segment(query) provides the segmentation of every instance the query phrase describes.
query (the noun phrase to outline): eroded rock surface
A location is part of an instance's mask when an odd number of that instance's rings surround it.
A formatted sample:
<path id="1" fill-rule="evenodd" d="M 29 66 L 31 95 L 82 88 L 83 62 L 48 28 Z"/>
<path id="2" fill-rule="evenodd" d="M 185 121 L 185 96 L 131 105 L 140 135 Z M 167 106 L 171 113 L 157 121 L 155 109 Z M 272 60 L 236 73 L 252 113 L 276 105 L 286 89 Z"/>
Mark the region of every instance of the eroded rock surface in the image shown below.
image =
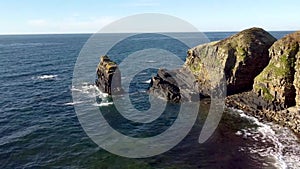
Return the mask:
<path id="1" fill-rule="evenodd" d="M 290 129 L 296 133 L 300 133 L 300 114 L 297 109 L 293 107 L 286 109 L 283 108 L 283 104 L 279 104 L 275 102 L 270 102 L 266 100 L 261 96 L 259 96 L 253 91 L 249 91 L 251 92 L 245 92 L 228 96 L 226 99 L 226 106 L 242 110 L 247 114 L 270 121 L 274 122 L 283 126 L 289 127 Z"/>
<path id="2" fill-rule="evenodd" d="M 299 108 L 300 104 L 300 53 L 299 49 L 300 39 L 300 31 L 293 33 L 288 35 L 277 41 L 273 44 L 269 50 L 271 60 L 267 66 L 255 79 L 254 87 L 254 91 L 259 95 L 260 95 L 266 100 L 274 102 L 283 103 L 286 108 L 297 105 Z"/>
<path id="3" fill-rule="evenodd" d="M 268 49 L 276 40 L 274 37 L 264 30 L 260 28 L 251 28 L 240 32 L 223 40 L 202 45 L 193 48 L 188 51 L 188 56 L 185 65 L 185 67 L 189 68 L 197 78 L 201 88 L 202 92 L 207 92 L 211 87 L 211 80 L 215 74 L 216 69 L 220 69 L 219 72 L 224 70 L 227 84 L 227 91 L 228 95 L 251 90 L 253 85 L 253 80 L 267 65 L 270 59 Z"/>
<path id="4" fill-rule="evenodd" d="M 160 69 L 159 69 L 156 76 L 152 77 L 151 80 L 149 88 L 149 93 L 155 96 L 161 97 L 168 100 L 173 102 L 188 101 L 199 101 L 200 99 L 200 93 L 196 90 L 197 88 L 195 85 L 193 75 L 183 69 L 172 70 Z"/>
<path id="5" fill-rule="evenodd" d="M 122 93 L 123 91 L 121 87 L 121 74 L 116 63 L 110 60 L 111 59 L 107 56 L 101 56 L 100 59 L 100 63 L 98 64 L 97 71 L 97 78 L 95 82 L 96 85 L 101 91 L 110 95 L 113 93 L 114 94 Z"/>

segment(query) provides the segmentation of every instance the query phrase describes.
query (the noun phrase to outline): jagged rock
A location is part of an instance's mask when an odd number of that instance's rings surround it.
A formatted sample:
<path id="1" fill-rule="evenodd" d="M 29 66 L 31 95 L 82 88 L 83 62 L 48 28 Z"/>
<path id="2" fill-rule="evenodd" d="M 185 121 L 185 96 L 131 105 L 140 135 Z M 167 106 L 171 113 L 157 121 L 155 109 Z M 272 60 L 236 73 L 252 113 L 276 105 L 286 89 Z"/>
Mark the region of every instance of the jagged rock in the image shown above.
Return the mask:
<path id="1" fill-rule="evenodd" d="M 191 74 L 185 73 L 184 69 L 170 70 L 171 71 L 164 69 L 159 69 L 156 76 L 152 77 L 151 80 L 149 88 L 149 93 L 155 96 L 158 96 L 173 102 L 188 101 L 199 101 L 200 95 L 199 97 L 199 92 L 193 89 L 195 89 L 193 78 L 191 78 Z"/>
<path id="2" fill-rule="evenodd" d="M 300 54 L 299 50 L 300 38 L 300 31 L 293 33 L 288 35 L 277 41 L 273 44 L 269 50 L 271 59 L 269 63 L 265 69 L 255 78 L 254 87 L 254 91 L 259 95 L 263 96 L 265 100 L 276 102 L 280 104 L 284 104 L 283 107 L 289 107 L 294 106 L 297 104 L 300 108 Z"/>
<path id="3" fill-rule="evenodd" d="M 247 113 L 269 120 L 288 127 L 296 133 L 300 133 L 300 114 L 299 109 L 300 101 L 299 96 L 300 98 L 300 54 L 299 50 L 300 38 L 300 31 L 288 35 L 277 41 L 270 47 L 269 52 L 270 59 L 269 63 L 266 67 L 254 80 L 253 91 L 236 94 L 226 98 L 226 106 L 233 107 L 244 110 Z M 294 106 L 298 104 L 298 108 Z"/>
<path id="4" fill-rule="evenodd" d="M 268 49 L 276 40 L 272 35 L 260 28 L 252 28 L 243 31 L 223 40 L 202 45 L 193 48 L 189 50 L 187 59 L 185 63 L 185 67 L 189 68 L 197 78 L 201 91 L 206 94 L 210 94 L 210 88 L 214 88 L 217 84 L 219 80 L 214 80 L 214 82 L 210 79 L 219 79 L 223 76 L 219 73 L 224 71 L 227 85 L 227 92 L 229 95 L 251 90 L 253 85 L 253 80 L 267 65 L 269 61 L 269 56 Z"/>
<path id="5" fill-rule="evenodd" d="M 123 91 L 121 87 L 121 74 L 116 63 L 110 60 L 111 59 L 107 56 L 101 56 L 100 59 L 100 63 L 98 64 L 97 71 L 97 78 L 95 82 L 97 87 L 102 91 L 102 92 L 107 93 L 110 95 L 113 93 L 114 94 L 122 93 Z"/>
<path id="6" fill-rule="evenodd" d="M 261 118 L 262 118 L 269 121 L 275 122 L 284 126 L 288 127 L 293 131 L 297 133 L 300 133 L 300 115 L 296 108 L 292 107 L 288 109 L 283 109 L 283 106 L 274 102 L 270 102 L 265 99 L 261 96 L 259 96 L 253 91 L 248 91 L 250 92 L 245 92 L 228 96 L 226 98 L 225 102 L 227 107 L 230 107 L 242 110 L 247 114 Z"/>
<path id="7" fill-rule="evenodd" d="M 226 79 L 227 91 L 228 94 L 233 94 L 251 90 L 253 85 L 253 80 L 264 68 L 268 64 L 269 60 L 268 48 L 277 40 L 267 32 L 259 28 L 252 28 L 243 31 L 226 39 L 198 46 L 188 50 L 188 56 L 183 69 L 189 69 L 196 78 L 196 81 L 192 82 L 194 86 L 198 86 L 199 87 L 198 91 L 204 96 L 208 96 L 212 94 L 217 95 L 223 95 L 222 90 L 218 91 L 214 89 L 220 89 L 223 84 L 220 84 L 221 79 Z M 175 101 L 182 99 L 179 89 L 173 79 L 164 78 L 166 71 L 159 70 L 157 77 L 152 78 L 149 92 L 154 93 L 170 100 Z M 185 92 L 181 91 L 185 97 L 190 98 L 191 95 L 184 94 Z"/>
<path id="8" fill-rule="evenodd" d="M 159 69 L 157 75 L 157 76 L 151 78 L 149 92 L 167 99 L 167 100 L 171 100 L 175 102 L 179 102 L 181 98 L 180 91 L 179 87 L 178 87 L 176 82 L 168 72 L 164 69 Z"/>

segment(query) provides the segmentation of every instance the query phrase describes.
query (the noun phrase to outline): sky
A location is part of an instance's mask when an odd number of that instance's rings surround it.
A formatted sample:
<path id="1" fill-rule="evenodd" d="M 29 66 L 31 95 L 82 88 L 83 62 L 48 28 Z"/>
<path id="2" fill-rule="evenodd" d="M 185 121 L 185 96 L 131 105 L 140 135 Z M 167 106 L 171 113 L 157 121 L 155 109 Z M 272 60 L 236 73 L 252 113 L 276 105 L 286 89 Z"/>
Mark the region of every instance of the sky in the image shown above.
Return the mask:
<path id="1" fill-rule="evenodd" d="M 300 0 L 204 0 L 142 0 L 80 0 L 0 0 L 0 34 L 35 34 L 58 33 L 95 33 L 106 25 L 125 17 L 132 15 L 146 13 L 160 13 L 174 16 L 184 20 L 195 26 L 198 30 L 203 32 L 210 31 L 238 31 L 252 27 L 261 27 L 268 31 L 291 30 L 300 30 Z"/>

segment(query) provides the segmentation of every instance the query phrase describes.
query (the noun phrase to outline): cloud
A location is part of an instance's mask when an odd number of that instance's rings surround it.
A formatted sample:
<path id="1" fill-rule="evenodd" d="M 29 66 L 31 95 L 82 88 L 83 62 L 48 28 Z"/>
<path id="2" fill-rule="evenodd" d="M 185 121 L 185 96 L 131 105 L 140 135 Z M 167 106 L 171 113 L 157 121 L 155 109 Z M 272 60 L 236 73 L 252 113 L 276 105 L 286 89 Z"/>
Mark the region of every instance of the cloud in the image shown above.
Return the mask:
<path id="1" fill-rule="evenodd" d="M 29 32 L 48 33 L 94 33 L 98 31 L 106 25 L 116 20 L 116 19 L 117 18 L 108 16 L 95 18 L 83 18 L 78 16 L 80 15 L 78 15 L 70 17 L 59 20 L 33 19 L 27 21 L 27 25 Z"/>
<path id="2" fill-rule="evenodd" d="M 103 27 L 108 24 L 114 21 L 116 19 L 112 17 L 101 17 L 99 18 L 91 18 L 82 20 L 72 19 L 65 20 L 64 22 L 59 24 L 58 26 L 59 30 L 69 32 L 96 32 Z"/>

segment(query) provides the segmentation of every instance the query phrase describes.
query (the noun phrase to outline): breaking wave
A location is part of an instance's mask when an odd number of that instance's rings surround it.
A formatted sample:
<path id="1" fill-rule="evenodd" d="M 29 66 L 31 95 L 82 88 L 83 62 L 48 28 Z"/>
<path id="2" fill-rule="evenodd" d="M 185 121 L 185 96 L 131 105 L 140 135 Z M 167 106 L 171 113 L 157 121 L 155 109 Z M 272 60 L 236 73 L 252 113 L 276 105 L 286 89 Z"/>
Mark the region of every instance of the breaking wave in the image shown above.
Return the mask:
<path id="1" fill-rule="evenodd" d="M 37 76 L 37 79 L 47 80 L 48 79 L 55 79 L 59 76 L 57 75 L 39 75 L 41 76 Z"/>
<path id="2" fill-rule="evenodd" d="M 109 95 L 106 93 L 101 92 L 95 84 L 90 84 L 86 82 L 83 82 L 81 86 L 78 87 L 72 86 L 71 91 L 74 92 L 79 92 L 86 95 L 87 97 L 94 98 L 99 98 L 101 99 L 101 103 L 97 102 L 97 99 L 95 99 L 95 102 L 91 104 L 94 106 L 100 107 L 98 106 L 108 106 L 113 104 L 113 102 L 109 102 L 108 99 Z M 80 101 L 76 102 L 67 103 L 64 105 L 73 105 L 83 103 L 83 101 Z"/>
<path id="3" fill-rule="evenodd" d="M 273 157 L 275 161 L 274 166 L 280 168 L 300 168 L 300 153 L 299 140 L 295 134 L 289 129 L 273 123 L 271 122 L 261 122 L 256 118 L 245 114 L 243 111 L 239 110 L 233 109 L 233 111 L 238 113 L 240 117 L 248 120 L 254 124 L 258 127 L 249 128 L 245 128 L 240 130 L 235 133 L 245 139 L 249 139 L 253 140 L 254 144 L 246 148 L 241 148 L 241 151 L 249 151 L 250 154 L 257 154 L 261 157 Z"/>

